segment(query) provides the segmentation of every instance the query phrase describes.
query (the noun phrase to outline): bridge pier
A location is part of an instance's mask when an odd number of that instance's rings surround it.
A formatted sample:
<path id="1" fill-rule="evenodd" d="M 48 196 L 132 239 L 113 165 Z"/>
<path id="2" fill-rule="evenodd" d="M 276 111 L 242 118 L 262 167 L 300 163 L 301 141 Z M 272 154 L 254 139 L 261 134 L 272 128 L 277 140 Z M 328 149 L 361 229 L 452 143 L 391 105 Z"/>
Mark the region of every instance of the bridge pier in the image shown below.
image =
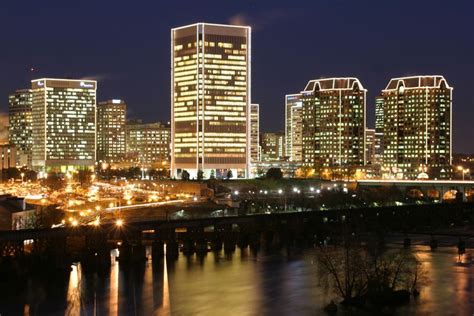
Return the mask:
<path id="1" fill-rule="evenodd" d="M 142 263 L 147 260 L 146 253 L 146 249 L 142 242 L 142 235 L 141 231 L 127 231 L 127 235 L 122 232 L 122 243 L 119 247 L 119 257 L 118 257 L 120 264 L 125 264 L 123 265 Z"/>
<path id="2" fill-rule="evenodd" d="M 195 247 L 196 253 L 199 255 L 203 255 L 207 254 L 208 250 L 207 243 L 206 239 L 204 237 L 200 237 L 196 240 Z"/>
<path id="3" fill-rule="evenodd" d="M 218 252 L 222 250 L 222 245 L 223 243 L 221 235 L 218 233 L 214 233 L 214 234 L 211 241 L 211 250 L 214 252 Z"/>
<path id="4" fill-rule="evenodd" d="M 224 252 L 229 253 L 231 253 L 235 251 L 236 247 L 236 242 L 235 238 L 232 233 L 228 233 L 230 234 L 226 234 L 226 236 L 224 240 Z"/>
<path id="5" fill-rule="evenodd" d="M 157 240 L 153 241 L 151 246 L 152 252 L 152 260 L 157 260 L 161 259 L 164 255 L 164 242 L 161 240 Z"/>
<path id="6" fill-rule="evenodd" d="M 260 233 L 255 232 L 255 233 L 250 234 L 250 247 L 253 253 L 255 254 L 260 250 L 261 244 L 260 237 Z"/>
<path id="7" fill-rule="evenodd" d="M 177 241 L 173 239 L 172 240 L 168 240 L 166 244 L 166 257 L 169 259 L 173 259 L 178 258 L 179 254 L 179 245 Z"/>
<path id="8" fill-rule="evenodd" d="M 110 268 L 111 264 L 111 260 L 110 249 L 107 243 L 107 234 L 97 231 L 95 231 L 86 236 L 86 245 L 81 256 L 81 264 L 85 272 L 105 272 Z"/>
<path id="9" fill-rule="evenodd" d="M 140 242 L 136 242 L 124 241 L 119 248 L 119 257 L 118 257 L 120 264 L 125 264 L 123 265 L 142 263 L 146 261 L 146 250 L 144 246 Z"/>
<path id="10" fill-rule="evenodd" d="M 249 245 L 249 235 L 247 232 L 243 231 L 241 231 L 238 237 L 238 244 L 239 248 L 244 249 L 248 247 Z"/>
<path id="11" fill-rule="evenodd" d="M 195 251 L 194 241 L 188 236 L 187 235 L 183 241 L 183 244 L 182 251 L 184 255 L 189 256 L 187 255 L 192 255 Z"/>

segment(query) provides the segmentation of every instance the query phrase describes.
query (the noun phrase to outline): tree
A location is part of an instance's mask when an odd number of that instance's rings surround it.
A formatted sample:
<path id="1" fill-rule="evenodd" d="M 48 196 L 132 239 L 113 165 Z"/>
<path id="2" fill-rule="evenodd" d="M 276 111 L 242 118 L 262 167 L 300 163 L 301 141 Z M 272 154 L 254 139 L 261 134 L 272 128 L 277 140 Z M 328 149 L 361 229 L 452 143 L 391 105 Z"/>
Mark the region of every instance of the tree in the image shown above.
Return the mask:
<path id="1" fill-rule="evenodd" d="M 298 168 L 295 173 L 295 176 L 299 178 L 307 178 L 314 177 L 315 173 L 315 169 L 307 166 L 303 166 L 303 167 Z"/>
<path id="2" fill-rule="evenodd" d="M 200 168 L 197 173 L 197 179 L 198 181 L 202 181 L 204 177 L 204 174 L 202 170 Z"/>
<path id="3" fill-rule="evenodd" d="M 227 176 L 226 177 L 228 180 L 234 177 L 233 176 L 232 170 L 229 169 L 227 172 Z"/>
<path id="4" fill-rule="evenodd" d="M 43 180 L 44 185 L 51 189 L 52 190 L 56 191 L 61 189 L 64 188 L 65 184 L 64 180 L 56 173 L 51 173 L 47 175 L 47 178 Z"/>
<path id="5" fill-rule="evenodd" d="M 215 179 L 215 171 L 213 170 L 211 170 L 210 175 L 210 179 L 212 179 L 210 180 Z"/>
<path id="6" fill-rule="evenodd" d="M 283 175 L 281 169 L 279 168 L 271 168 L 267 171 L 266 176 L 269 179 L 275 180 L 279 180 L 282 179 Z"/>
<path id="7" fill-rule="evenodd" d="M 80 168 L 74 175 L 75 180 L 79 182 L 82 185 L 90 184 L 92 179 L 92 174 L 93 174 L 91 170 L 87 168 Z"/>
<path id="8" fill-rule="evenodd" d="M 183 170 L 181 174 L 181 179 L 187 181 L 190 179 L 190 175 L 188 171 L 187 170 Z"/>
<path id="9" fill-rule="evenodd" d="M 36 181 L 37 177 L 37 173 L 33 170 L 26 170 L 25 173 L 25 179 L 26 181 L 30 180 L 32 181 Z"/>
<path id="10" fill-rule="evenodd" d="M 59 224 L 63 218 L 64 216 L 64 212 L 60 210 L 54 205 L 52 205 L 45 207 L 41 207 L 36 213 L 34 228 L 50 228 L 54 224 Z"/>
<path id="11" fill-rule="evenodd" d="M 368 302 L 382 305 L 398 303 L 409 299 L 410 293 L 416 293 L 426 278 L 421 262 L 408 250 L 392 250 L 386 251 L 370 249 L 362 246 L 359 240 L 351 235 L 346 235 L 341 246 L 320 246 L 318 254 L 318 273 L 322 284 L 331 289 L 347 304 Z"/>

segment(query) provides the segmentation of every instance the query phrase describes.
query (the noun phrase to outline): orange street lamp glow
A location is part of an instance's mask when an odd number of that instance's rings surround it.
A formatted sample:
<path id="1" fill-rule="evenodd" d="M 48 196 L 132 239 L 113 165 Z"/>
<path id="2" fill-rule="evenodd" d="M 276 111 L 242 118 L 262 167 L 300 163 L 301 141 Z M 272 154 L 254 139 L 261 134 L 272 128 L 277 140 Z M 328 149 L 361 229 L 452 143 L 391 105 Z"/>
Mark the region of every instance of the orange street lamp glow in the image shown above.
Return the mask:
<path id="1" fill-rule="evenodd" d="M 123 226 L 123 220 L 122 219 L 118 219 L 116 222 L 116 225 L 119 227 Z"/>

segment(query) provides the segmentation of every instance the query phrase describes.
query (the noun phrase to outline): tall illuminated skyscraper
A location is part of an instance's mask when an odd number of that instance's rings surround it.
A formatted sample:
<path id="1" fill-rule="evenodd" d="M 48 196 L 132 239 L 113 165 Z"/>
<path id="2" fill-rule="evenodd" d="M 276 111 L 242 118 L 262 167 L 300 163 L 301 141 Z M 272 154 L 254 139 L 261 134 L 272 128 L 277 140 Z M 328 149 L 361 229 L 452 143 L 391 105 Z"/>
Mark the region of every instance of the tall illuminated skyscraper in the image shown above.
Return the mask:
<path id="1" fill-rule="evenodd" d="M 365 115 L 366 103 L 366 90 L 357 78 L 326 78 L 328 79 L 310 80 L 302 93 L 303 107 L 303 165 L 317 169 L 324 168 L 330 168 L 342 173 L 350 172 L 352 167 L 365 165 L 365 133 L 366 119 Z"/>
<path id="2" fill-rule="evenodd" d="M 285 139 L 286 143 L 285 150 L 286 151 L 285 155 L 290 161 L 297 162 L 302 162 L 302 119 L 303 109 L 302 94 L 291 94 L 285 96 Z"/>
<path id="3" fill-rule="evenodd" d="M 114 163 L 123 160 L 126 153 L 126 105 L 123 100 L 115 99 L 105 101 L 103 102 L 99 102 L 97 108 L 97 158 L 98 162 Z"/>
<path id="4" fill-rule="evenodd" d="M 9 143 L 15 145 L 16 153 L 16 166 L 26 166 L 31 167 L 32 143 L 32 94 L 30 89 L 23 89 L 22 90 L 18 90 L 9 96 Z"/>
<path id="5" fill-rule="evenodd" d="M 181 172 L 186 169 L 192 178 L 197 178 L 198 170 L 202 170 L 205 177 L 209 177 L 212 171 L 218 177 L 225 177 L 229 169 L 235 177 L 248 177 L 250 161 L 250 113 L 251 95 L 250 91 L 251 71 L 251 27 L 198 23 L 173 29 L 171 33 L 172 97 L 172 176 L 180 177 Z"/>
<path id="6" fill-rule="evenodd" d="M 88 80 L 56 79 L 38 79 L 32 81 L 32 139 L 33 143 L 32 150 L 32 164 L 34 169 L 42 171 L 55 171 L 64 173 L 70 170 L 82 168 L 93 168 L 96 160 L 96 93 L 97 85 L 96 81 Z"/>
<path id="7" fill-rule="evenodd" d="M 382 92 L 384 107 L 384 141 L 383 164 L 384 176 L 405 179 L 414 179 L 428 175 L 431 178 L 446 178 L 450 176 L 452 153 L 452 89 L 443 76 L 414 76 L 391 79 L 386 88 Z"/>
<path id="8" fill-rule="evenodd" d="M 382 163 L 384 146 L 383 142 L 384 130 L 384 98 L 381 96 L 377 96 L 375 99 L 375 128 L 374 151 L 374 155 L 373 164 L 380 166 Z"/>
<path id="9" fill-rule="evenodd" d="M 260 161 L 259 153 L 260 155 L 259 145 L 260 147 L 259 140 L 260 129 L 259 126 L 259 104 L 251 104 L 251 120 L 250 118 L 251 124 L 251 129 L 250 133 L 251 143 L 251 163 L 255 163 Z"/>

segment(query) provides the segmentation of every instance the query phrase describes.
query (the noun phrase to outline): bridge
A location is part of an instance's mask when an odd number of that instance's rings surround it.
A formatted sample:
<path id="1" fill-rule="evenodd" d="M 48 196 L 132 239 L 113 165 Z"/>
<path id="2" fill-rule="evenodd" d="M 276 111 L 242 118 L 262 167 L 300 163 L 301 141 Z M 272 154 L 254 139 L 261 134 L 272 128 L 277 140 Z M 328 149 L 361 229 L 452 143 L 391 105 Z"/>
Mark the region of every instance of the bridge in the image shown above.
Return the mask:
<path id="1" fill-rule="evenodd" d="M 469 197 L 474 196 L 474 181 L 448 180 L 391 180 L 358 180 L 357 183 L 360 187 L 384 187 L 390 186 L 395 187 L 416 193 L 420 193 L 425 196 L 431 197 L 435 199 L 442 200 L 453 199 L 458 192 L 462 194 L 463 201 L 466 201 Z"/>
<path id="2" fill-rule="evenodd" d="M 160 219 L 140 221 L 114 222 L 73 227 L 60 227 L 52 229 L 38 229 L 0 232 L 0 271 L 3 263 L 18 259 L 27 266 L 40 266 L 46 269 L 63 269 L 73 262 L 80 261 L 85 270 L 100 271 L 110 266 L 110 250 L 118 248 L 120 252 L 120 261 L 125 265 L 143 261 L 145 257 L 145 246 L 151 246 L 153 256 L 177 257 L 180 248 L 184 254 L 205 254 L 209 249 L 216 250 L 234 251 L 237 245 L 242 248 L 249 247 L 254 251 L 261 249 L 285 249 L 289 251 L 295 247 L 302 247 L 325 241 L 328 236 L 333 240 L 339 240 L 347 231 L 366 238 L 382 238 L 390 232 L 402 234 L 416 234 L 436 236 L 447 236 L 466 240 L 474 238 L 474 203 L 443 203 L 441 204 L 419 205 L 320 211 L 286 212 L 267 214 L 216 217 L 174 220 Z M 471 226 L 471 230 L 464 229 Z"/>

